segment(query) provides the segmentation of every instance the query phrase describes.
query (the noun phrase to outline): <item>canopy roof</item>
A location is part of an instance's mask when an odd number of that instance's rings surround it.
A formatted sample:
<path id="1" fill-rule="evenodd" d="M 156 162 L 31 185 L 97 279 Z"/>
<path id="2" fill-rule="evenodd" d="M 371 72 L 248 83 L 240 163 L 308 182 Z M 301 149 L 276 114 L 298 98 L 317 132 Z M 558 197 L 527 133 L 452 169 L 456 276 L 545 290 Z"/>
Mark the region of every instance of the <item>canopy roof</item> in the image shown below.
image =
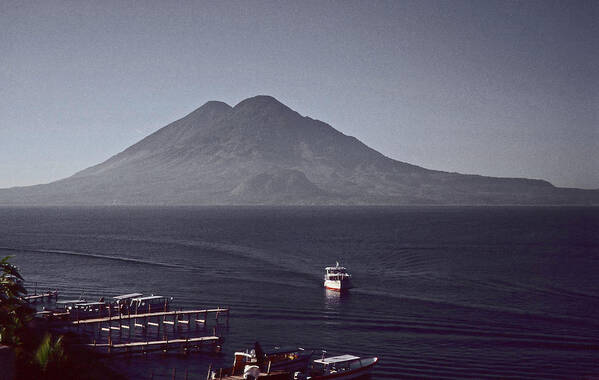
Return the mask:
<path id="1" fill-rule="evenodd" d="M 94 306 L 105 305 L 105 302 L 90 302 L 88 303 L 79 303 L 75 305 L 77 306 Z"/>
<path id="2" fill-rule="evenodd" d="M 339 261 L 338 263 L 337 261 L 335 266 L 329 266 L 324 268 L 327 270 L 332 270 L 334 269 L 344 271 L 346 270 L 346 268 L 342 266 L 340 266 Z"/>
<path id="3" fill-rule="evenodd" d="M 148 296 L 144 297 L 134 298 L 133 301 L 145 301 L 149 300 L 162 299 L 167 298 L 163 296 L 151 295 L 153 296 Z"/>
<path id="4" fill-rule="evenodd" d="M 355 356 L 347 354 L 345 355 L 337 356 L 314 360 L 315 363 L 323 364 L 326 365 L 336 363 L 351 361 L 360 359 L 360 357 Z"/>
<path id="5" fill-rule="evenodd" d="M 75 304 L 84 303 L 87 301 L 84 299 L 79 299 L 75 300 L 64 300 L 56 301 L 56 304 Z"/>
<path id="6" fill-rule="evenodd" d="M 140 293 L 131 293 L 129 294 L 114 296 L 113 299 L 118 300 L 123 300 L 133 298 L 140 297 L 144 294 Z"/>

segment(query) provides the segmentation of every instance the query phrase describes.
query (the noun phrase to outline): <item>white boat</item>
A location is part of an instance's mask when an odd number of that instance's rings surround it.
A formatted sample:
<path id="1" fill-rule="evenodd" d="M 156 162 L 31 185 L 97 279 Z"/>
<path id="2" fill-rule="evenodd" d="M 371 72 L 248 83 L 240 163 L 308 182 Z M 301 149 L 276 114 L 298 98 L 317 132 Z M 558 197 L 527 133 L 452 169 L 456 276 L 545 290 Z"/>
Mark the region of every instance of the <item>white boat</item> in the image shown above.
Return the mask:
<path id="1" fill-rule="evenodd" d="M 87 302 L 85 299 L 79 298 L 81 299 L 64 300 L 56 301 L 56 306 L 59 311 L 64 311 L 68 312 L 74 309 L 75 305 L 80 304 Z"/>
<path id="2" fill-rule="evenodd" d="M 123 304 L 130 304 L 132 299 L 138 298 L 143 296 L 143 294 L 141 293 L 129 293 L 131 294 L 127 294 L 115 296 L 114 295 L 113 299 L 116 303 L 120 305 Z"/>
<path id="3" fill-rule="evenodd" d="M 152 295 L 148 296 L 133 298 L 131 300 L 130 307 L 133 312 L 134 309 L 135 314 L 144 313 L 158 312 L 163 311 L 165 312 L 169 310 L 170 301 L 172 301 L 172 297 L 168 298 L 163 296 Z"/>
<path id="4" fill-rule="evenodd" d="M 106 310 L 107 305 L 101 301 L 96 302 L 88 302 L 78 303 L 73 306 L 69 311 L 72 318 L 81 319 L 89 318 L 93 316 L 100 316 L 102 312 Z"/>
<path id="5" fill-rule="evenodd" d="M 365 377 L 371 374 L 372 369 L 378 361 L 377 357 L 362 358 L 352 355 L 348 354 L 344 355 L 325 358 L 324 356 L 320 359 L 314 360 L 311 368 L 305 378 L 309 380 L 342 379 L 355 379 Z M 296 378 L 301 378 L 297 373 Z"/>
<path id="6" fill-rule="evenodd" d="M 119 311 L 123 314 L 133 312 L 135 312 L 134 307 L 134 299 L 138 299 L 144 295 L 141 293 L 131 293 L 129 294 L 119 295 L 113 297 L 114 303 Z"/>
<path id="7" fill-rule="evenodd" d="M 353 287 L 351 283 L 351 275 L 347 271 L 345 267 L 340 266 L 337 261 L 336 266 L 332 267 L 326 267 L 325 269 L 324 284 L 325 288 L 330 289 L 336 291 L 341 291 L 349 289 Z"/>
<path id="8" fill-rule="evenodd" d="M 231 375 L 242 374 L 247 366 L 256 366 L 261 373 L 282 372 L 294 372 L 298 371 L 303 372 L 308 368 L 313 352 L 302 348 L 294 347 L 276 347 L 271 350 L 263 351 L 259 343 L 255 342 L 255 349 L 248 352 L 235 352 L 234 356 L 235 358 L 233 368 L 224 371 Z"/>

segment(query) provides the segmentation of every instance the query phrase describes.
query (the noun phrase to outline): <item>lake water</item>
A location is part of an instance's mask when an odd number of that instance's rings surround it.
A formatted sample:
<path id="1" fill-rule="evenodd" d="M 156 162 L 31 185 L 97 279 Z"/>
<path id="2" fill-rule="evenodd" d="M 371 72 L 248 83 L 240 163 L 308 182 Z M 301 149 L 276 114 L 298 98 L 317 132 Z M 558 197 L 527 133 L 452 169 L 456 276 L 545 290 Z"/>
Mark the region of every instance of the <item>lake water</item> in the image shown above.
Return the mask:
<path id="1" fill-rule="evenodd" d="M 185 308 L 227 306 L 231 308 L 230 328 L 218 331 L 226 338 L 222 354 L 158 354 L 113 360 L 113 364 L 133 377 L 170 378 L 175 367 L 181 379 L 186 369 L 190 378 L 204 379 L 208 366 L 231 366 L 233 351 L 250 348 L 257 339 L 265 347 L 285 344 L 327 350 L 330 355 L 348 353 L 381 358 L 372 378 L 423 377 L 446 378 L 577 378 L 599 374 L 599 208 L 463 207 L 250 208 L 246 207 L 182 208 L 0 208 L 0 244 L 3 255 L 11 254 L 31 287 L 60 289 L 62 299 L 85 295 L 87 299 L 136 292 L 173 296 L 177 306 Z M 343 296 L 322 288 L 323 268 L 338 261 L 351 271 L 356 288 Z"/>

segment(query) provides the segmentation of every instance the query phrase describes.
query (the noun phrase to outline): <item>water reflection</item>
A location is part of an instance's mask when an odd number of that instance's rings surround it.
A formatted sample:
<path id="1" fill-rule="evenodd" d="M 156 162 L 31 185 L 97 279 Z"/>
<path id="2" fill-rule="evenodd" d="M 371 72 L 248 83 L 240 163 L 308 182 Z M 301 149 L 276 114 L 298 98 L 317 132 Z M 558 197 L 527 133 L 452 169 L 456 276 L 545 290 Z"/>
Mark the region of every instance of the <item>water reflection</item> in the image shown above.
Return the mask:
<path id="1" fill-rule="evenodd" d="M 335 310 L 342 304 L 348 301 L 350 297 L 350 293 L 346 291 L 341 292 L 328 289 L 324 288 L 325 296 L 325 309 L 330 310 Z"/>

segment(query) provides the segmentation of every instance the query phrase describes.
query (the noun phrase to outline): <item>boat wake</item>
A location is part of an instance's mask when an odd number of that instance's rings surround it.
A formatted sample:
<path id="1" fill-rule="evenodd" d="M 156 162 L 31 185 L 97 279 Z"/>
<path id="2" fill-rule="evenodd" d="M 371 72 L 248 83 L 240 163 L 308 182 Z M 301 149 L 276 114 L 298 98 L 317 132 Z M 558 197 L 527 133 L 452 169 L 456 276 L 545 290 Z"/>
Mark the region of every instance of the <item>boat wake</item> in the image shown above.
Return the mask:
<path id="1" fill-rule="evenodd" d="M 99 259 L 125 262 L 130 263 L 165 267 L 170 268 L 187 269 L 185 266 L 181 265 L 133 258 L 93 253 L 81 252 L 65 250 L 44 249 L 0 247 L 0 250 L 15 252 L 24 252 L 43 253 L 63 255 L 74 256 Z"/>

